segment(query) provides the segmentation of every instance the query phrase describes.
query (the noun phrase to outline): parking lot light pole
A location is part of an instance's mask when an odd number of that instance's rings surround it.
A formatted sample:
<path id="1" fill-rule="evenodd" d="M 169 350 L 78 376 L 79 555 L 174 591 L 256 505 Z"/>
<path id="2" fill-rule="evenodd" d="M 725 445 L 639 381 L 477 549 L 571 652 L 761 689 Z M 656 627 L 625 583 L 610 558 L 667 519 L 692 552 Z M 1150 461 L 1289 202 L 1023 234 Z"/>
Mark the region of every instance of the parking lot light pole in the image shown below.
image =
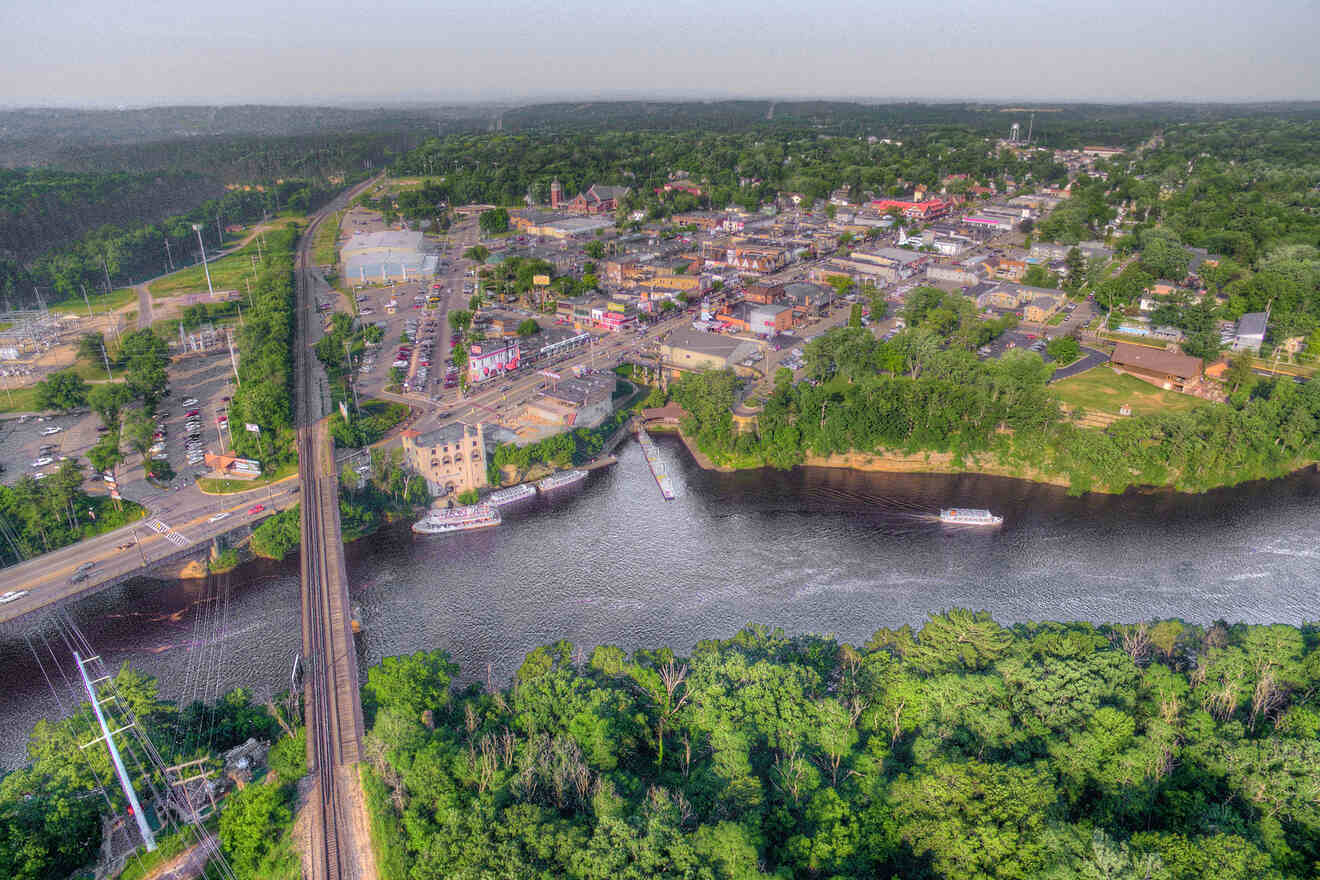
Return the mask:
<path id="1" fill-rule="evenodd" d="M 214 293 L 211 278 L 205 252 L 203 239 L 201 233 L 202 225 L 193 223 L 192 228 L 197 234 L 198 241 L 201 248 L 202 261 L 208 285 L 208 291 L 213 299 Z"/>

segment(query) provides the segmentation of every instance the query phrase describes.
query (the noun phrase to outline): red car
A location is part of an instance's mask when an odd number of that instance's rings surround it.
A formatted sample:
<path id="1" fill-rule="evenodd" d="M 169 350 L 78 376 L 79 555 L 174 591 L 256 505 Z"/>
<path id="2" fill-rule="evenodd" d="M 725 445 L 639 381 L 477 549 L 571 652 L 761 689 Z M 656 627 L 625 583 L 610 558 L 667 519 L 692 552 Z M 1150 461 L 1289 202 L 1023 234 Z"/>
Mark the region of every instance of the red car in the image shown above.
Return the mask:
<path id="1" fill-rule="evenodd" d="M 251 515 L 257 514 L 264 511 L 265 509 L 264 505 L 260 504 L 256 504 L 248 510 L 248 514 Z"/>
<path id="2" fill-rule="evenodd" d="M 200 414 L 200 409 L 193 409 L 186 412 L 185 415 L 187 417 L 192 417 L 196 416 Z"/>

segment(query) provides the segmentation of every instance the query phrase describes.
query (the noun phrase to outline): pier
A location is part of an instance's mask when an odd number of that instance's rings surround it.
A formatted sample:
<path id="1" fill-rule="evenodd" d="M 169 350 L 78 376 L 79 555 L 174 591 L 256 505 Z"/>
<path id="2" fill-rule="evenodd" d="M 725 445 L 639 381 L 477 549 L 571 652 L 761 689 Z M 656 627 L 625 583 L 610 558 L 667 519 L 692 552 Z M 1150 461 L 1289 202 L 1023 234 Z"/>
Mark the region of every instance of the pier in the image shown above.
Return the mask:
<path id="1" fill-rule="evenodd" d="M 676 496 L 671 478 L 668 474 L 664 464 L 660 457 L 658 448 L 643 427 L 639 424 L 637 428 L 637 434 L 639 442 L 643 449 L 648 464 L 665 500 L 673 500 Z"/>

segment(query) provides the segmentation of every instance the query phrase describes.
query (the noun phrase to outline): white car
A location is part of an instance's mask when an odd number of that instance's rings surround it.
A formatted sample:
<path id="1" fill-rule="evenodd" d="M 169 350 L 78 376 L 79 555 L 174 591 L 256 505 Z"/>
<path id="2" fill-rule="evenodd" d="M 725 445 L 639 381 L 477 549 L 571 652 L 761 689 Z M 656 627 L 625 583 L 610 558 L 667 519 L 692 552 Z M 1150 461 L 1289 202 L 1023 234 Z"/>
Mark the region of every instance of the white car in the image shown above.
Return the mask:
<path id="1" fill-rule="evenodd" d="M 182 402 L 182 406 L 187 407 L 193 407 L 198 404 L 198 400 L 194 398 L 188 398 Z"/>
<path id="2" fill-rule="evenodd" d="M 34 468 L 38 468 L 49 464 L 54 460 L 48 456 L 43 456 L 34 460 L 30 465 Z"/>
<path id="3" fill-rule="evenodd" d="M 216 514 L 209 518 L 209 523 L 215 523 L 220 521 L 230 516 L 230 512 L 225 511 Z"/>
<path id="4" fill-rule="evenodd" d="M 0 604 L 6 604 L 21 598 L 29 593 L 31 591 L 25 590 L 12 591 L 12 590 L 0 595 Z"/>
<path id="5" fill-rule="evenodd" d="M 54 426 L 47 428 L 42 431 L 42 436 L 50 436 L 62 432 L 64 428 L 57 426 Z"/>

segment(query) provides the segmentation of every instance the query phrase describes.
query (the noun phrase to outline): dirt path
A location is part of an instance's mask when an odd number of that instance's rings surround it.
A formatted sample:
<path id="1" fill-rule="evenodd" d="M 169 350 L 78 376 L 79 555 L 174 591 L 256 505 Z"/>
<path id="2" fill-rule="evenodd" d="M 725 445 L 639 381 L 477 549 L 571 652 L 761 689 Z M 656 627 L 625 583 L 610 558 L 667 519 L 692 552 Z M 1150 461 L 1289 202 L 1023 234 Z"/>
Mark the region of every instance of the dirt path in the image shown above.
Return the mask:
<path id="1" fill-rule="evenodd" d="M 207 860 L 201 845 L 195 845 L 171 861 L 158 867 L 155 871 L 145 877 L 144 880 L 192 880 L 202 876 Z"/>
<path id="2" fill-rule="evenodd" d="M 149 329 L 153 321 L 152 300 L 147 281 L 133 286 L 137 295 L 138 309 L 138 329 Z"/>

